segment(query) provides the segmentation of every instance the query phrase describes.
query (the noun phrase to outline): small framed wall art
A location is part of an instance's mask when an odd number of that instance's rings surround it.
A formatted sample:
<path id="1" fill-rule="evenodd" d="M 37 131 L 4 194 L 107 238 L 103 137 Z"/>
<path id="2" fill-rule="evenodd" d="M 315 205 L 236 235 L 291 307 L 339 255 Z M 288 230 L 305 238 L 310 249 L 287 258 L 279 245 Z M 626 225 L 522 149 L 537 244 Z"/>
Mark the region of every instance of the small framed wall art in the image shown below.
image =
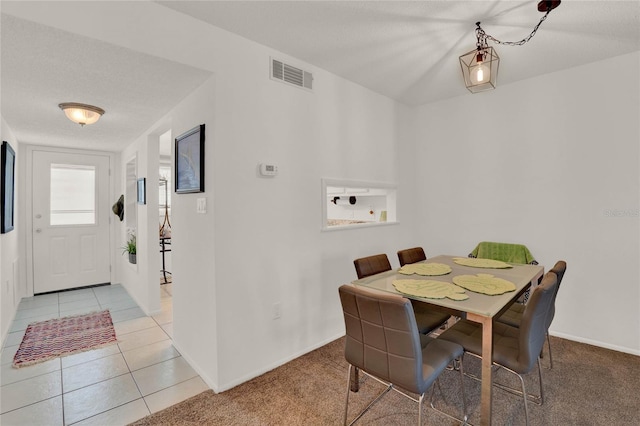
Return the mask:
<path id="1" fill-rule="evenodd" d="M 0 216 L 1 220 L 0 227 L 0 233 L 7 233 L 14 229 L 14 207 L 15 175 L 15 152 L 7 141 L 3 141 L 1 146 L 0 185 Z"/>
<path id="2" fill-rule="evenodd" d="M 137 181 L 137 203 L 142 205 L 146 204 L 146 178 L 138 178 Z"/>
<path id="3" fill-rule="evenodd" d="M 204 155 L 205 125 L 202 124 L 175 138 L 175 193 L 189 193 L 204 192 Z"/>

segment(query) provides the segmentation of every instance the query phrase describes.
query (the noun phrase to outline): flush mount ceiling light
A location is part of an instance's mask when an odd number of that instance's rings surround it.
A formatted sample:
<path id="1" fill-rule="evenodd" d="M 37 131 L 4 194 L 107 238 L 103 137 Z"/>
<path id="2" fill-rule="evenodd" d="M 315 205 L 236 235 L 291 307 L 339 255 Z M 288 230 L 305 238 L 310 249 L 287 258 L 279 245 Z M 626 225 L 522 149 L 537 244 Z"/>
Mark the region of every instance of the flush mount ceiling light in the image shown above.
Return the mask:
<path id="1" fill-rule="evenodd" d="M 87 124 L 92 124 L 98 121 L 105 112 L 104 110 L 98 107 L 86 104 L 69 102 L 70 103 L 61 103 L 59 106 L 70 120 L 83 126 Z"/>
<path id="2" fill-rule="evenodd" d="M 516 46 L 522 45 L 528 42 L 535 34 L 540 26 L 546 19 L 550 12 L 558 6 L 562 2 L 559 0 L 552 1 L 540 1 L 537 6 L 539 12 L 545 12 L 545 14 L 527 37 L 517 42 L 511 42 L 501 41 L 485 33 L 479 22 L 475 23 L 477 27 L 475 31 L 477 40 L 475 49 L 459 57 L 466 88 L 471 92 L 474 93 L 495 89 L 497 80 L 499 58 L 494 48 L 487 45 L 489 40 L 497 44 Z"/>

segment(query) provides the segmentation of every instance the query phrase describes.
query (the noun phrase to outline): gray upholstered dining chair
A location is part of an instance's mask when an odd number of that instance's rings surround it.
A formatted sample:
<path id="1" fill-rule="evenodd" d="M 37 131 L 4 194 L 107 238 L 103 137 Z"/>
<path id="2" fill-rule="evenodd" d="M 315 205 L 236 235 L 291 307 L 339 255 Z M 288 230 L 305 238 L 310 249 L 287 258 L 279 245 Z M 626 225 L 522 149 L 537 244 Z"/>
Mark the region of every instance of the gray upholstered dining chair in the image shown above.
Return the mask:
<path id="1" fill-rule="evenodd" d="M 463 347 L 457 344 L 420 334 L 417 328 L 413 310 L 410 300 L 399 295 L 381 293 L 350 285 L 343 285 L 338 289 L 343 311 L 346 331 L 345 346 L 345 359 L 349 364 L 344 416 L 344 425 L 347 423 L 352 374 L 357 378 L 358 371 L 386 385 L 386 389 L 348 424 L 353 424 L 389 391 L 393 390 L 418 403 L 418 425 L 422 423 L 422 405 L 426 391 L 431 387 L 448 365 L 463 355 Z M 463 407 L 463 417 L 462 422 L 466 422 L 466 404 L 464 392 L 462 363 L 460 362 L 460 382 Z M 417 399 L 407 394 L 403 390 L 420 395 Z M 435 410 L 451 418 L 456 418 L 433 407 Z"/>
<path id="2" fill-rule="evenodd" d="M 542 382 L 542 374 L 539 355 L 545 340 L 547 316 L 557 289 L 558 281 L 556 274 L 550 271 L 543 278 L 540 284 L 532 292 L 523 314 L 519 329 L 496 321 L 493 325 L 493 365 L 515 374 L 520 379 L 522 392 L 493 383 L 497 387 L 523 396 L 526 422 L 529 425 L 528 406 L 527 402 L 530 397 L 537 403 L 542 404 L 544 398 Z M 462 345 L 466 352 L 479 358 L 482 354 L 482 327 L 479 323 L 475 323 L 467 320 L 461 320 L 441 334 L 440 338 Z M 524 380 L 522 376 L 532 371 L 536 362 L 538 366 L 540 392 L 539 397 L 527 394 Z"/>
<path id="3" fill-rule="evenodd" d="M 435 330 L 448 321 L 450 315 L 439 311 L 420 301 L 411 300 L 419 332 L 423 334 L 427 334 Z M 391 270 L 391 265 L 386 254 L 378 254 L 361 258 L 354 260 L 354 264 L 358 279 L 360 279 L 383 272 Z"/>
<path id="4" fill-rule="evenodd" d="M 404 266 L 406 264 L 410 264 L 415 263 L 426 260 L 427 258 L 424 251 L 422 247 L 413 247 L 415 248 L 404 249 L 397 252 L 398 257 L 400 266 Z"/>
<path id="5" fill-rule="evenodd" d="M 567 265 L 565 261 L 561 260 L 556 262 L 556 263 L 550 271 L 555 273 L 557 275 L 558 283 L 547 318 L 546 325 L 546 337 L 549 355 L 550 368 L 553 368 L 553 363 L 550 339 L 548 330 L 553 320 L 555 313 L 555 301 L 564 275 L 566 271 Z M 518 304 L 513 303 L 501 316 L 496 319 L 496 321 L 515 327 L 520 327 L 520 325 L 525 308 L 526 305 Z"/>

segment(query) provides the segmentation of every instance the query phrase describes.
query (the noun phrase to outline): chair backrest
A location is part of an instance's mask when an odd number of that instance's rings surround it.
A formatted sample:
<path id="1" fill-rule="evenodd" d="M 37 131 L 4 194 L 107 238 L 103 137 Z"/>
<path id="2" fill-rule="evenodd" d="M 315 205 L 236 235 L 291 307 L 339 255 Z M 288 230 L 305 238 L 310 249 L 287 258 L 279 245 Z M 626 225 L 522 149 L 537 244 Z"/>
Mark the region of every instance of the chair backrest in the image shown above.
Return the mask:
<path id="1" fill-rule="evenodd" d="M 540 353 L 546 337 L 547 327 L 547 316 L 555 294 L 558 284 L 557 275 L 553 272 L 549 271 L 543 278 L 541 282 L 532 292 L 523 314 L 519 329 L 520 331 L 519 340 L 518 367 L 519 373 L 527 373 L 532 369 Z"/>
<path id="2" fill-rule="evenodd" d="M 343 285 L 338 288 L 343 311 L 346 330 L 345 357 L 350 364 L 381 379 L 397 385 L 411 392 L 420 393 L 425 392 L 422 368 L 422 349 L 413 309 L 409 300 L 399 295 L 376 293 L 360 287 L 349 285 Z"/>
<path id="3" fill-rule="evenodd" d="M 474 250 L 470 253 L 470 257 L 498 260 L 503 262 L 525 264 L 538 264 L 537 262 L 526 246 L 520 244 L 516 244 L 496 242 L 489 242 L 485 241 L 478 244 Z"/>
<path id="4" fill-rule="evenodd" d="M 427 259 L 424 251 L 422 247 L 413 247 L 415 248 L 406 249 L 398 251 L 397 253 L 400 265 L 400 266 L 404 266 L 406 264 L 410 264 L 419 262 Z"/>
<path id="5" fill-rule="evenodd" d="M 554 272 L 557 276 L 557 281 L 558 281 L 555 292 L 553 296 L 553 300 L 549 309 L 546 326 L 548 330 L 552 322 L 555 315 L 555 305 L 556 297 L 564 275 L 566 271 L 567 266 L 566 262 L 561 260 L 557 262 L 551 270 L 550 268 L 550 272 Z"/>
<path id="6" fill-rule="evenodd" d="M 387 271 L 392 269 L 390 263 L 386 254 L 380 254 L 361 258 L 354 260 L 354 264 L 358 278 L 359 279 L 363 278 L 382 272 Z"/>

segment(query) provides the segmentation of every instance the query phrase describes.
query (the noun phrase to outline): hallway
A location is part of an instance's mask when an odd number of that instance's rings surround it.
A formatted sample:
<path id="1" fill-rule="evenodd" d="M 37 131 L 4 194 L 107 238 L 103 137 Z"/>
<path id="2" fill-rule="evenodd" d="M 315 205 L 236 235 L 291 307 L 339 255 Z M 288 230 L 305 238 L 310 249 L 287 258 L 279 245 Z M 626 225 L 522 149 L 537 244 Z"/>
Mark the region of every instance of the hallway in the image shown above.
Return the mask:
<path id="1" fill-rule="evenodd" d="M 16 425 L 124 425 L 165 408 L 209 388 L 172 345 L 172 284 L 161 285 L 161 313 L 148 318 L 120 284 L 41 295 L 22 299 L 1 353 L 0 388 L 0 422 L 3 426 Z M 109 308 L 119 343 L 107 347 L 56 359 L 18 369 L 12 368 L 12 361 L 29 323 L 97 311 Z"/>

